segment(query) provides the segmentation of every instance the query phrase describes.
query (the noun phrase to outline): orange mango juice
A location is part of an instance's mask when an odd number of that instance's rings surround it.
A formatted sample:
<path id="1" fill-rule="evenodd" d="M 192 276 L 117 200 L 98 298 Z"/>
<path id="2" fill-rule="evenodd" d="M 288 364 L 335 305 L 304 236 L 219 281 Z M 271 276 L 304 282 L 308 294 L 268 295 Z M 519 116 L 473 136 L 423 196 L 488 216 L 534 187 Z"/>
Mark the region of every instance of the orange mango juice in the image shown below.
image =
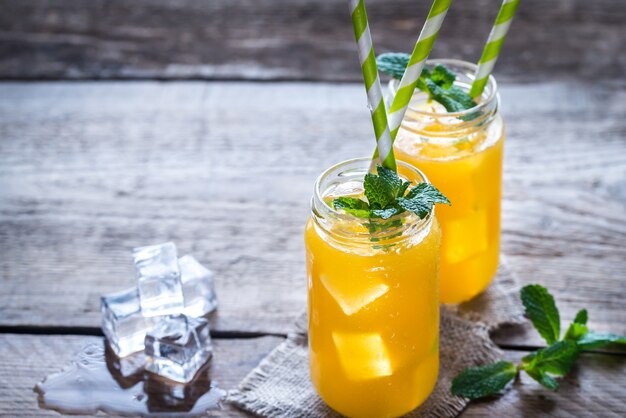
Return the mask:
<path id="1" fill-rule="evenodd" d="M 329 406 L 342 414 L 352 417 L 393 417 L 402 415 L 414 409 L 426 399 L 433 389 L 438 375 L 439 355 L 438 337 L 439 329 L 438 271 L 441 230 L 432 212 L 424 221 L 412 214 L 403 217 L 403 226 L 396 229 L 405 235 L 398 236 L 393 227 L 388 231 L 389 239 L 366 240 L 361 238 L 368 235 L 367 220 L 346 215 L 329 221 L 333 211 L 326 207 L 328 215 L 320 215 L 315 207 L 305 229 L 305 235 L 308 289 L 309 345 L 311 379 L 320 396 Z"/>
<path id="2" fill-rule="evenodd" d="M 457 303 L 469 300 L 486 289 L 495 275 L 498 267 L 500 236 L 500 212 L 504 132 L 503 123 L 499 116 L 489 123 L 477 126 L 451 118 L 429 117 L 409 109 L 394 145 L 397 159 L 407 162 L 423 171 L 431 182 L 450 199 L 453 205 L 439 207 L 436 212 L 442 228 L 441 279 L 441 302 L 446 303 Z M 434 104 L 425 102 L 416 108 L 423 112 Z"/>

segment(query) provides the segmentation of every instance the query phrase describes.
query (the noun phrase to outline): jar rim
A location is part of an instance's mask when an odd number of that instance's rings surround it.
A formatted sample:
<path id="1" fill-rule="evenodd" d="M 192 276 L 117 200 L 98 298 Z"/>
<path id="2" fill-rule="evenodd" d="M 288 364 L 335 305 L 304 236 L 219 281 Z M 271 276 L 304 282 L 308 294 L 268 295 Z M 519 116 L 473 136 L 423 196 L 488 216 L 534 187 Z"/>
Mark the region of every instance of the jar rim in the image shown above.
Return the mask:
<path id="1" fill-rule="evenodd" d="M 347 181 L 361 177 L 361 173 L 367 173 L 371 162 L 371 157 L 361 157 L 343 161 L 333 165 L 321 173 L 315 181 L 313 196 L 311 200 L 311 210 L 314 223 L 327 233 L 331 230 L 321 223 L 337 221 L 353 221 L 373 223 L 389 223 L 397 220 L 410 222 L 401 222 L 402 227 L 388 228 L 375 234 L 351 233 L 350 236 L 340 237 L 344 240 L 363 240 L 371 244 L 370 238 L 375 235 L 382 240 L 386 240 L 390 237 L 396 238 L 398 232 L 406 231 L 402 239 L 409 238 L 413 233 L 429 228 L 434 218 L 435 206 L 423 219 L 411 212 L 404 212 L 385 220 L 374 218 L 361 218 L 335 209 L 324 200 L 324 193 L 327 189 L 322 190 L 322 186 L 331 179 L 333 175 L 346 178 Z M 413 183 L 430 183 L 425 174 L 414 166 L 402 161 L 396 162 L 411 172 L 411 178 L 407 178 Z M 338 231 L 333 231 L 333 235 L 343 235 Z M 349 177 L 352 172 L 353 177 Z"/>
<path id="2" fill-rule="evenodd" d="M 413 112 L 422 116 L 439 117 L 452 117 L 461 118 L 483 110 L 491 105 L 494 101 L 498 102 L 498 86 L 494 76 L 490 73 L 487 84 L 488 93 L 487 98 L 471 108 L 458 112 L 432 112 L 421 109 L 414 108 L 409 104 L 409 109 Z M 473 82 L 478 67 L 476 64 L 457 59 L 430 59 L 426 61 L 426 66 L 434 66 L 439 64 L 464 68 L 469 72 L 468 76 Z M 388 86 L 391 92 L 396 93 L 399 80 L 391 79 Z"/>

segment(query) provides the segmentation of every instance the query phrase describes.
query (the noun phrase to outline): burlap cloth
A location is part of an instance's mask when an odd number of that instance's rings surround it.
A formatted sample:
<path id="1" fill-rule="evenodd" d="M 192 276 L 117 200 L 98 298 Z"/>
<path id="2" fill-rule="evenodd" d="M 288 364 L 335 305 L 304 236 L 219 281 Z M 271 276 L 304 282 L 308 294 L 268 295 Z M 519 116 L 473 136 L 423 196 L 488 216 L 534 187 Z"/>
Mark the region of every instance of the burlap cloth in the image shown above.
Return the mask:
<path id="1" fill-rule="evenodd" d="M 490 339 L 488 332 L 504 324 L 523 322 L 523 313 L 519 299 L 519 289 L 517 281 L 503 261 L 501 261 L 497 277 L 487 291 L 470 302 L 453 307 L 447 306 L 441 308 L 440 349 L 440 371 L 437 385 L 427 401 L 406 417 L 456 417 L 468 403 L 465 399 L 451 395 L 450 388 L 453 378 L 464 368 L 502 359 L 502 352 Z M 340 417 L 320 399 L 312 385 L 309 376 L 306 318 L 303 314 L 296 322 L 295 330 L 253 370 L 244 379 L 237 388 L 228 394 L 227 400 L 240 408 L 258 415 L 268 417 Z"/>

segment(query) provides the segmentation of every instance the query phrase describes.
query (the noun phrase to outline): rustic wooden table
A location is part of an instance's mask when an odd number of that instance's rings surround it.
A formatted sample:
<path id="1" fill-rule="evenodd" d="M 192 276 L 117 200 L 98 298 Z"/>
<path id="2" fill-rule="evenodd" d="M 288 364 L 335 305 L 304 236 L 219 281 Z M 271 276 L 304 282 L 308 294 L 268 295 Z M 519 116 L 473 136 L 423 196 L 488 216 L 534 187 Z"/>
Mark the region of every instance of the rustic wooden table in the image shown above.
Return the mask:
<path id="1" fill-rule="evenodd" d="M 283 338 L 305 305 L 303 231 L 312 184 L 317 174 L 334 162 L 371 153 L 372 135 L 343 0 L 261 0 L 252 5 L 245 0 L 104 2 L 0 0 L 0 135 L 0 416 L 53 416 L 57 413 L 39 409 L 32 387 L 46 375 L 63 367 L 87 342 L 101 341 L 99 295 L 133 284 L 130 248 L 173 239 L 182 253 L 192 253 L 216 272 L 220 307 L 212 322 L 216 351 L 211 373 L 223 388 L 232 388 Z M 549 3 L 527 0 L 520 11 L 498 68 L 503 111 L 508 133 L 505 156 L 502 250 L 522 283 L 543 283 L 555 294 L 565 327 L 579 308 L 589 308 L 592 328 L 626 335 L 626 108 L 625 61 L 618 56 L 625 41 L 626 10 L 618 0 L 557 0 Z M 626 416 L 625 352 L 607 351 L 585 354 L 558 393 L 548 392 L 527 378 L 498 399 L 471 404 L 462 416 Z M 426 5 L 415 6 L 408 0 L 389 3 L 371 0 L 370 15 L 380 51 L 408 49 L 420 22 L 406 16 L 409 9 L 422 17 Z M 452 11 L 434 55 L 470 58 L 477 56 L 483 39 L 467 40 L 468 31 L 488 31 L 490 20 L 462 1 Z M 492 336 L 508 357 L 515 360 L 543 344 L 529 326 L 502 329 Z M 228 405 L 219 416 L 247 416 Z M 493 8 L 497 1 L 483 0 L 478 5 Z"/>

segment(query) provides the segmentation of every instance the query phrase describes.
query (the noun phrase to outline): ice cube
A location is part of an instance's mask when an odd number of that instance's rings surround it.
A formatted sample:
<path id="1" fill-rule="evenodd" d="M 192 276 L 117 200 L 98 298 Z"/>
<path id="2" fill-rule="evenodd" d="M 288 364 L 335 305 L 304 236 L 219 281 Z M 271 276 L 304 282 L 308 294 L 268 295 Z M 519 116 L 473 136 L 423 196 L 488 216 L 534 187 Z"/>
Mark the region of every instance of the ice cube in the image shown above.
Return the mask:
<path id="1" fill-rule="evenodd" d="M 203 318 L 195 318 L 182 315 L 165 316 L 152 330 L 147 333 L 145 340 L 145 351 L 147 359 L 146 370 L 175 381 L 184 383 L 191 381 L 198 370 L 211 358 L 212 350 L 208 321 Z"/>
<path id="2" fill-rule="evenodd" d="M 168 242 L 163 244 L 136 248 L 132 251 L 137 274 L 141 308 L 144 316 L 157 316 L 182 313 L 184 307 L 184 303 L 181 280 L 175 243 Z"/>
<path id="3" fill-rule="evenodd" d="M 118 357 L 123 357 L 135 352 L 143 350 L 144 346 L 145 333 L 158 321 L 158 318 L 147 318 L 142 315 L 137 288 L 132 288 L 119 292 L 101 296 L 102 328 L 112 350 Z"/>
<path id="4" fill-rule="evenodd" d="M 486 212 L 482 210 L 480 211 L 474 211 L 461 218 L 448 220 L 442 224 L 442 233 L 444 245 L 444 255 L 447 263 L 452 264 L 464 261 L 486 250 L 488 246 L 488 224 Z"/>
<path id="5" fill-rule="evenodd" d="M 333 332 L 332 336 L 339 358 L 342 367 L 345 373 L 348 378 L 356 381 L 372 379 L 391 375 L 392 371 L 391 362 L 387 354 L 387 350 L 380 335 L 375 333 L 365 333 L 357 334 Z"/>
<path id="6" fill-rule="evenodd" d="M 212 272 L 203 266 L 191 255 L 187 255 L 180 258 L 179 261 L 184 299 L 184 314 L 189 316 L 198 317 L 203 316 L 213 311 L 217 308 L 217 300 L 214 285 L 214 277 Z"/>
<path id="7" fill-rule="evenodd" d="M 374 280 L 366 275 L 361 277 L 358 283 L 348 280 L 343 277 L 339 279 L 333 279 L 329 276 L 324 275 L 320 277 L 323 285 L 339 305 L 344 313 L 349 316 L 354 314 L 389 291 L 389 286 L 383 283 L 378 280 Z"/>

